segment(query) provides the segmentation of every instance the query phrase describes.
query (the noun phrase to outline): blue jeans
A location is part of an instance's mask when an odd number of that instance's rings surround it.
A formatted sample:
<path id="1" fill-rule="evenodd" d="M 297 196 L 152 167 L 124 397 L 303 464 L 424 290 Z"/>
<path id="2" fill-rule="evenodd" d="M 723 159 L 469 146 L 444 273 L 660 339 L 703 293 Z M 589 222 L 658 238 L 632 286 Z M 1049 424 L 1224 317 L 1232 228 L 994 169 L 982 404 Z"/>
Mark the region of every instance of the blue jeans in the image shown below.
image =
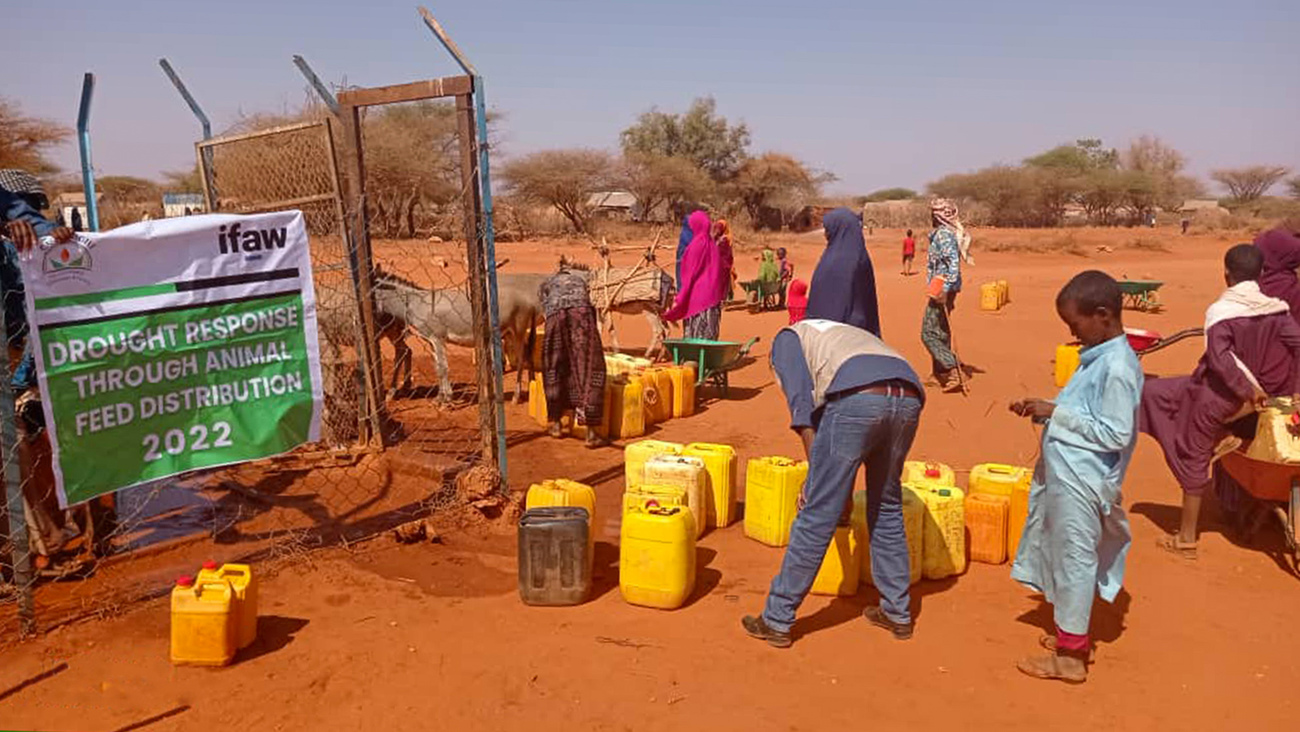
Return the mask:
<path id="1" fill-rule="evenodd" d="M 873 577 L 881 598 L 881 607 L 887 617 L 898 623 L 910 623 L 909 556 L 902 511 L 901 469 L 914 439 L 922 406 L 916 398 L 860 393 L 827 403 L 812 445 L 804 506 L 795 519 L 781 569 L 772 582 L 763 615 L 764 622 L 774 630 L 789 632 L 797 611 L 811 587 L 851 495 L 858 468 L 866 462 L 867 512 Z"/>

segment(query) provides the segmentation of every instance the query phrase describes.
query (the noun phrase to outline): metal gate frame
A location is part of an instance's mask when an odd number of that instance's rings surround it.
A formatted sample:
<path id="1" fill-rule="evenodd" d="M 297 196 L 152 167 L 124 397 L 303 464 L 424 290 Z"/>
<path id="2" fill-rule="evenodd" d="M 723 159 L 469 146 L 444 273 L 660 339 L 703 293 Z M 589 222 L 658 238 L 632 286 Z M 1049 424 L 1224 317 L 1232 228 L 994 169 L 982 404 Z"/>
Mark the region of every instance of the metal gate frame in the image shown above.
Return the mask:
<path id="1" fill-rule="evenodd" d="M 370 296 L 373 280 L 373 263 L 368 224 L 368 209 L 361 113 L 367 107 L 450 98 L 455 99 L 463 197 L 469 296 L 476 333 L 475 354 L 478 373 L 479 433 L 483 462 L 497 467 L 505 486 L 504 411 L 501 401 L 501 357 L 500 334 L 496 322 L 494 267 L 487 263 L 485 237 L 490 236 L 490 220 L 485 217 L 479 178 L 480 145 L 476 117 L 475 78 L 468 75 L 430 79 L 391 86 L 346 89 L 337 94 L 337 116 L 342 126 L 346 194 L 344 198 L 344 212 L 350 227 L 352 248 L 360 262 L 360 288 L 368 308 L 374 308 Z M 377 334 L 368 344 L 378 356 Z M 372 372 L 378 378 L 378 368 Z"/>
<path id="2" fill-rule="evenodd" d="M 382 387 L 382 361 L 379 349 L 373 302 L 371 295 L 372 269 L 368 235 L 358 239 L 349 227 L 344 205 L 334 135 L 334 123 L 330 117 L 273 127 L 252 132 L 205 139 L 194 144 L 208 212 L 220 212 L 220 198 L 216 183 L 218 171 L 214 169 L 212 151 L 214 147 L 319 128 L 327 159 L 330 188 L 328 192 L 288 199 L 256 203 L 252 206 L 239 208 L 238 213 L 258 213 L 291 209 L 314 203 L 332 203 L 347 257 L 350 275 L 359 312 L 357 343 L 366 347 L 357 349 L 363 381 L 358 412 L 358 440 L 361 445 L 381 447 L 385 405 Z M 355 242 L 363 239 L 365 243 L 364 256 L 360 256 Z"/>

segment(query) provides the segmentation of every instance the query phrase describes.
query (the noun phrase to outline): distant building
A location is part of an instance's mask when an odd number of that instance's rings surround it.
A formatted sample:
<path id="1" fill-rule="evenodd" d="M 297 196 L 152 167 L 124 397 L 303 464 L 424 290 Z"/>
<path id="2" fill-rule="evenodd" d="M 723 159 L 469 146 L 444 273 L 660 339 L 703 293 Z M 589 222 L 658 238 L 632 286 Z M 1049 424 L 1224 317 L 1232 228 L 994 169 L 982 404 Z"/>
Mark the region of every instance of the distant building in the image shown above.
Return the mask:
<path id="1" fill-rule="evenodd" d="M 588 200 L 588 204 L 597 215 L 602 215 L 612 218 L 623 218 L 631 220 L 638 220 L 642 214 L 636 195 L 625 191 L 609 191 L 592 194 Z"/>
<path id="2" fill-rule="evenodd" d="M 85 228 L 89 228 L 89 216 L 85 194 L 81 191 L 63 192 L 54 197 L 52 204 L 53 210 L 62 215 L 63 221 L 70 225 L 74 218 L 74 209 L 77 213 L 76 219 L 82 221 Z M 96 192 L 96 200 L 102 210 L 104 201 L 103 193 Z"/>
<path id="3" fill-rule="evenodd" d="M 164 217 L 173 217 L 204 213 L 206 209 L 203 195 L 198 193 L 164 193 L 162 197 Z"/>
<path id="4" fill-rule="evenodd" d="M 1177 213 L 1187 214 L 1210 213 L 1229 215 L 1230 213 L 1226 208 L 1222 207 L 1218 201 L 1214 199 L 1190 199 L 1183 202 Z"/>

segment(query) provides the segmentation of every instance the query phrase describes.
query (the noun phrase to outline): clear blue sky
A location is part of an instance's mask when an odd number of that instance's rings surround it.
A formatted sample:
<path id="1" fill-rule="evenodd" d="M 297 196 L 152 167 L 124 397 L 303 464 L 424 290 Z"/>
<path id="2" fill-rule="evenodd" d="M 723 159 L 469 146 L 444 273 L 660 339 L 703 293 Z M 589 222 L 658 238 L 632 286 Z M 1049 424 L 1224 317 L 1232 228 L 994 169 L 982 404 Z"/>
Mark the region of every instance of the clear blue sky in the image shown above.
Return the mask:
<path id="1" fill-rule="evenodd" d="M 714 95 L 724 115 L 750 124 L 756 149 L 785 151 L 840 176 L 839 192 L 860 192 L 896 185 L 919 188 L 942 174 L 1012 161 L 1076 137 L 1100 137 L 1115 147 L 1144 132 L 1157 134 L 1189 156 L 1196 175 L 1217 167 L 1264 163 L 1300 166 L 1300 8 L 1298 0 L 1030 2 L 1026 0 L 923 0 L 911 3 L 811 0 L 776 4 L 743 0 L 459 0 L 427 3 L 486 77 L 489 103 L 504 114 L 502 155 L 566 146 L 617 147 L 618 132 L 649 106 L 679 111 L 697 96 Z M 18 100 L 26 111 L 74 125 L 82 73 L 93 70 L 99 78 L 92 123 L 96 169 L 102 174 L 152 175 L 191 164 L 198 125 L 156 65 L 158 57 L 170 58 L 220 129 L 244 113 L 293 107 L 303 100 L 304 83 L 289 58 L 301 52 L 326 80 L 378 86 L 458 72 L 421 23 L 412 0 L 213 0 L 205 3 L 147 0 L 45 0 L 6 8 L 4 95 Z M 76 149 L 70 145 L 59 161 L 75 169 Z"/>

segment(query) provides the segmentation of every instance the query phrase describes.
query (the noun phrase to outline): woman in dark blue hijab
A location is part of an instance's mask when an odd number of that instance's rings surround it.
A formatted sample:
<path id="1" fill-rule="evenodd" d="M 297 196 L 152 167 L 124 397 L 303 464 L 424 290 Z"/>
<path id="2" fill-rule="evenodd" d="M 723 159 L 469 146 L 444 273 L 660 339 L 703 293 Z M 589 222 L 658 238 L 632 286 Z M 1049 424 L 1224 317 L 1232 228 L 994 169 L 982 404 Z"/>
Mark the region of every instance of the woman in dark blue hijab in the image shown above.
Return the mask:
<path id="1" fill-rule="evenodd" d="M 814 272 L 806 315 L 807 319 L 824 319 L 851 325 L 868 331 L 879 337 L 881 333 L 874 269 L 865 245 L 861 219 L 849 209 L 841 207 L 826 214 L 823 223 L 828 245 Z"/>
<path id="2" fill-rule="evenodd" d="M 682 228 L 679 238 L 676 254 L 676 282 L 679 292 L 682 287 L 682 262 L 687 249 L 692 241 L 694 236 L 689 224 L 690 215 L 695 209 L 693 207 L 688 210 L 683 219 Z"/>

